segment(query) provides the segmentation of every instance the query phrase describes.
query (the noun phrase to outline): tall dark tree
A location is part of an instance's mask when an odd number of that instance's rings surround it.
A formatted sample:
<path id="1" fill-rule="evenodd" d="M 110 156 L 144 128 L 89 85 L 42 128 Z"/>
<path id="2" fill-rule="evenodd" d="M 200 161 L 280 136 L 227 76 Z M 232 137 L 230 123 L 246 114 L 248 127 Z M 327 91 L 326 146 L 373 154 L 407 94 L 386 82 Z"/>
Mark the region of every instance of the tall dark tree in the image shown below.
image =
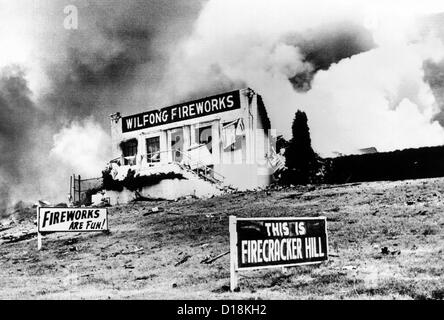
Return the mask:
<path id="1" fill-rule="evenodd" d="M 305 112 L 298 110 L 295 115 L 292 126 L 292 135 L 293 135 L 285 152 L 286 161 L 286 165 L 289 170 L 289 177 L 292 183 L 306 183 L 310 182 L 310 177 L 315 169 L 317 156 L 311 146 L 311 141 L 307 117 Z"/>
<path id="2" fill-rule="evenodd" d="M 272 145 L 273 146 L 274 146 L 276 152 L 279 153 L 282 148 L 284 149 L 288 147 L 289 141 L 286 140 L 283 136 L 284 135 L 278 135 L 277 137 L 271 136 L 270 137 L 271 140 L 270 141 Z"/>
<path id="3" fill-rule="evenodd" d="M 279 153 L 282 148 L 287 148 L 289 143 L 283 136 L 284 135 L 278 135 L 276 139 L 276 152 L 278 152 Z"/>

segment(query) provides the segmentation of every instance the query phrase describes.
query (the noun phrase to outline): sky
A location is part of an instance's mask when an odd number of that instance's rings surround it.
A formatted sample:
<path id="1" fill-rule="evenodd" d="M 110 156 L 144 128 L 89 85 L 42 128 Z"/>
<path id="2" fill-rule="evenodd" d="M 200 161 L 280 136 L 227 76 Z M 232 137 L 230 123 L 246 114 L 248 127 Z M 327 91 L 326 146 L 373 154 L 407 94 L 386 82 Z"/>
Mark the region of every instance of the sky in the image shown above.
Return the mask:
<path id="1" fill-rule="evenodd" d="M 0 0 L 0 211 L 21 199 L 46 199 L 66 201 L 70 175 L 74 173 L 87 177 L 99 176 L 110 157 L 109 114 L 118 111 L 125 115 L 148 110 L 230 90 L 249 87 L 262 95 L 273 127 L 287 139 L 291 138 L 291 122 L 297 109 L 307 112 L 313 149 L 325 158 L 338 153 L 351 154 L 361 148 L 374 147 L 382 151 L 444 144 L 444 5 L 443 1 L 284 0 L 271 1 L 259 0 L 122 1 L 114 0 Z M 78 14 L 78 28 L 66 29 L 66 6 L 75 6 Z"/>

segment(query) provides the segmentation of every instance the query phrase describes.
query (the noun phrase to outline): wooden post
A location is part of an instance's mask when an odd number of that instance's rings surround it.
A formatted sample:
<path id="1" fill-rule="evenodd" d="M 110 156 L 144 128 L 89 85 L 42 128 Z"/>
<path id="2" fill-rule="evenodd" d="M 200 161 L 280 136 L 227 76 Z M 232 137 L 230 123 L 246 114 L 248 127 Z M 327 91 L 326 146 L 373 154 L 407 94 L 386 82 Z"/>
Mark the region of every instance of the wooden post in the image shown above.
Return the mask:
<path id="1" fill-rule="evenodd" d="M 42 236 L 40 232 L 38 232 L 37 235 L 38 246 L 38 250 L 39 252 L 42 248 Z"/>
<path id="2" fill-rule="evenodd" d="M 69 195 L 69 201 L 72 201 L 72 187 L 73 185 L 72 176 L 70 176 L 70 180 Z"/>
<path id="3" fill-rule="evenodd" d="M 229 224 L 230 246 L 230 291 L 234 291 L 238 286 L 237 261 L 237 233 L 236 226 L 237 224 L 236 217 L 231 215 L 229 217 Z"/>
<path id="4" fill-rule="evenodd" d="M 72 176 L 73 181 L 72 179 L 73 183 L 72 186 L 72 199 L 73 203 L 75 203 L 76 191 L 76 178 L 74 173 Z"/>
<path id="5" fill-rule="evenodd" d="M 40 221 L 39 220 L 39 216 L 40 206 L 38 205 L 36 209 L 37 211 L 37 238 L 38 246 L 38 250 L 39 252 L 42 248 L 42 236 L 40 232 L 39 231 L 39 225 Z"/>
<path id="6" fill-rule="evenodd" d="M 78 175 L 78 189 L 79 207 L 81 203 L 81 177 L 82 176 Z"/>

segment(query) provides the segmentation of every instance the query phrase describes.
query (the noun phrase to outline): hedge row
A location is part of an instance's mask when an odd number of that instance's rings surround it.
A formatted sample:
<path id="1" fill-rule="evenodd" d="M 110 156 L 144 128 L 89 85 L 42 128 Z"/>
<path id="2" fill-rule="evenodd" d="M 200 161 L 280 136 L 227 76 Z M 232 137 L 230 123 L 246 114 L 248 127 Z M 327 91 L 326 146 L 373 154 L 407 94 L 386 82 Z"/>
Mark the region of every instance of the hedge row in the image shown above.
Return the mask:
<path id="1" fill-rule="evenodd" d="M 329 183 L 343 183 L 369 181 L 396 180 L 425 178 L 440 177 L 444 176 L 444 146 L 439 146 L 435 147 L 427 147 L 412 149 L 397 150 L 392 152 L 388 152 L 358 155 L 354 155 L 324 159 L 325 174 L 324 175 L 324 182 Z"/>

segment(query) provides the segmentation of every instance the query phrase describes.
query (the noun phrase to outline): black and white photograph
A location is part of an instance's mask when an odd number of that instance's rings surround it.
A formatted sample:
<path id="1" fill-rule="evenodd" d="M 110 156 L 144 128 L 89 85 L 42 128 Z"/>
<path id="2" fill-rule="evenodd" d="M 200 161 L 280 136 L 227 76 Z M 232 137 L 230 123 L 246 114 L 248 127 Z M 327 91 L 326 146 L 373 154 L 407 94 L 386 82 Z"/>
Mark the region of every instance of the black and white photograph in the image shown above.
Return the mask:
<path id="1" fill-rule="evenodd" d="M 266 301 L 335 300 L 444 300 L 444 0 L 0 0 L 0 300 L 127 300 L 182 301 L 167 311 L 178 318 L 227 318 L 272 315 Z"/>

